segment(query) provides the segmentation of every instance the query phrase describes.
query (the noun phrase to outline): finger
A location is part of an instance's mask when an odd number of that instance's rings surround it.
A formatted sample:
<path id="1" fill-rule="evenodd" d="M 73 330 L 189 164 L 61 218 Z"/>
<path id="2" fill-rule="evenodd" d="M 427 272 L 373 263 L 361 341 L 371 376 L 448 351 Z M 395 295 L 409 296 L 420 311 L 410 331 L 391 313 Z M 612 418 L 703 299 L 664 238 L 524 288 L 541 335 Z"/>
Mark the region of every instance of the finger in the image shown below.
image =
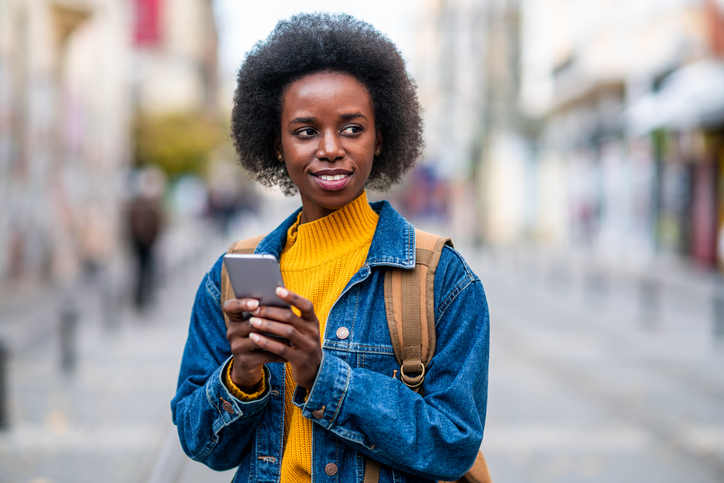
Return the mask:
<path id="1" fill-rule="evenodd" d="M 290 345 L 292 348 L 305 353 L 313 351 L 320 346 L 318 325 L 314 325 L 306 323 L 298 317 L 294 316 L 297 324 L 301 324 L 301 328 L 288 323 L 276 322 L 271 320 L 254 317 L 250 320 L 253 329 L 252 333 L 259 333 L 264 336 L 278 341 L 285 345 Z M 285 354 L 286 358 L 290 357 Z"/>
<path id="2" fill-rule="evenodd" d="M 231 351 L 235 355 L 240 355 L 244 353 L 253 351 L 259 348 L 255 344 L 248 336 L 251 330 L 247 330 L 245 334 L 241 335 L 236 333 L 229 335 L 227 332 L 227 338 L 229 342 Z M 251 329 L 251 326 L 248 327 Z"/>
<path id="3" fill-rule="evenodd" d="M 299 332 L 297 328 L 290 323 L 273 321 L 274 320 L 264 319 L 257 317 L 252 317 L 249 321 L 253 329 L 252 333 L 262 332 L 271 334 L 294 342 L 296 340 Z"/>
<path id="4" fill-rule="evenodd" d="M 233 338 L 246 338 L 251 331 L 253 331 L 253 327 L 247 318 L 246 320 L 233 320 L 229 325 L 226 335 L 227 340 L 231 342 Z"/>
<path id="5" fill-rule="evenodd" d="M 260 348 L 283 359 L 284 361 L 288 361 L 290 356 L 292 356 L 293 349 L 288 345 L 253 331 L 248 337 Z"/>
<path id="6" fill-rule="evenodd" d="M 251 312 L 255 310 L 259 307 L 259 302 L 255 299 L 228 299 L 223 305 L 223 310 L 229 315 L 241 312 Z"/>
<path id="7" fill-rule="evenodd" d="M 317 321 L 312 302 L 282 287 L 277 287 L 276 292 L 277 296 L 282 300 L 295 307 L 299 310 L 303 319 L 307 321 Z"/>
<path id="8" fill-rule="evenodd" d="M 226 337 L 229 342 L 232 353 L 239 353 L 243 351 L 248 351 L 256 349 L 256 348 L 248 337 L 251 332 L 271 332 L 268 330 L 256 328 L 251 324 L 251 320 L 238 323 L 231 324 L 227 332 Z M 282 336 L 274 334 L 283 339 L 287 339 L 286 333 L 285 329 L 292 326 L 284 323 L 282 327 L 271 329 L 278 331 L 283 330 L 285 335 Z"/>
<path id="9" fill-rule="evenodd" d="M 290 308 L 286 308 L 269 306 L 263 306 L 254 312 L 254 317 L 277 321 L 287 324 L 295 324 L 303 325 L 299 318 Z"/>
<path id="10" fill-rule="evenodd" d="M 235 364 L 238 363 L 242 367 L 257 367 L 264 364 L 275 362 L 287 362 L 287 360 L 273 353 L 257 347 L 257 350 L 252 351 L 245 354 L 243 356 L 235 357 Z"/>

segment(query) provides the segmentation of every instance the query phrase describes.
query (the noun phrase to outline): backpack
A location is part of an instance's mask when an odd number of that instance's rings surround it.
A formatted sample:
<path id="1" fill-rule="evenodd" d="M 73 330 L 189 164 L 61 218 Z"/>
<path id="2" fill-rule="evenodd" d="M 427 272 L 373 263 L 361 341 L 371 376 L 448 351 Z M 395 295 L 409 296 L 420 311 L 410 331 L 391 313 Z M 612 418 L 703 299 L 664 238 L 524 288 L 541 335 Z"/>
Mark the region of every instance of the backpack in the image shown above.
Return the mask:
<path id="1" fill-rule="evenodd" d="M 410 271 L 399 268 L 389 268 L 385 274 L 384 285 L 384 294 L 387 319 L 396 359 L 400 367 L 400 380 L 417 393 L 421 393 L 427 366 L 435 352 L 436 337 L 434 320 L 434 276 L 444 245 L 453 246 L 450 239 L 416 229 L 416 267 Z M 467 483 L 492 483 L 488 468 L 483 454 L 479 451 L 473 466 L 458 482 Z M 234 242 L 226 253 L 252 254 L 264 235 Z M 366 461 L 364 483 L 377 483 L 379 479 L 380 463 L 368 457 Z M 221 283 L 221 304 L 234 297 L 226 267 L 222 264 Z M 223 314 L 228 328 L 229 321 L 225 313 Z"/>

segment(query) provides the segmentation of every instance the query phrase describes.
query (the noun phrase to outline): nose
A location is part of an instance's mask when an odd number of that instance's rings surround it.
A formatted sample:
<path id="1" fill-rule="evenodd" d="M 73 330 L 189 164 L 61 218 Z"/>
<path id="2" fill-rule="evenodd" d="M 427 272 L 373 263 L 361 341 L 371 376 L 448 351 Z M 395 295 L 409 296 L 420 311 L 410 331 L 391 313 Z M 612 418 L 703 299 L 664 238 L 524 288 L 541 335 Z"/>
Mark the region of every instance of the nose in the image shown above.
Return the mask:
<path id="1" fill-rule="evenodd" d="M 333 162 L 344 157 L 345 151 L 336 132 L 327 132 L 322 133 L 318 147 L 317 154 L 317 159 Z"/>

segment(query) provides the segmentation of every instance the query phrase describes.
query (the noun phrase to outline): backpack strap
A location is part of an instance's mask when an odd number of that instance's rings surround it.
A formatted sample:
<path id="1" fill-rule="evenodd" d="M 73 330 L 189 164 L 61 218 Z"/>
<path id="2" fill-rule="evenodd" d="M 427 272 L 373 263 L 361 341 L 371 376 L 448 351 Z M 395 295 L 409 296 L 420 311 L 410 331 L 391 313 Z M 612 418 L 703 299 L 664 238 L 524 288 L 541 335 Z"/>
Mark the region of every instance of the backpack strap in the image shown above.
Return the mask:
<path id="1" fill-rule="evenodd" d="M 233 242 L 227 251 L 230 254 L 253 254 L 258 244 L 266 235 L 261 235 Z M 230 282 L 228 273 L 225 264 L 222 263 L 220 297 L 220 305 L 223 305 L 227 300 L 235 298 Z M 222 311 L 225 321 L 227 329 L 230 322 L 226 313 Z"/>
<path id="2" fill-rule="evenodd" d="M 421 393 L 427 366 L 434 355 L 436 342 L 434 304 L 434 276 L 445 244 L 454 247 L 450 239 L 416 229 L 416 261 L 415 268 L 410 270 L 395 268 L 387 269 L 384 282 L 385 304 L 389 329 L 396 358 L 401 367 L 400 373 L 402 382 L 415 391 Z M 483 453 L 479 451 L 473 466 L 458 482 L 471 483 L 493 483 Z M 380 470 L 380 462 L 366 457 L 364 483 L 378 483 Z"/>
<path id="3" fill-rule="evenodd" d="M 385 274 L 384 283 L 384 295 L 388 326 L 396 358 L 400 368 L 400 377 L 403 383 L 417 392 L 421 392 L 427 366 L 434 355 L 436 343 L 434 307 L 434 276 L 444 245 L 453 246 L 451 239 L 415 229 L 416 256 L 414 269 L 389 268 Z M 378 483 L 381 464 L 372 458 L 366 458 L 364 483 Z"/>
<path id="4" fill-rule="evenodd" d="M 444 245 L 453 246 L 450 238 L 443 237 L 416 229 L 416 254 L 415 269 L 405 270 L 397 268 L 389 269 L 385 275 L 384 288 L 387 319 L 396 359 L 401 368 L 400 372 L 402 383 L 419 392 L 424 381 L 426 369 L 434 354 L 436 345 L 434 303 L 434 276 Z"/>

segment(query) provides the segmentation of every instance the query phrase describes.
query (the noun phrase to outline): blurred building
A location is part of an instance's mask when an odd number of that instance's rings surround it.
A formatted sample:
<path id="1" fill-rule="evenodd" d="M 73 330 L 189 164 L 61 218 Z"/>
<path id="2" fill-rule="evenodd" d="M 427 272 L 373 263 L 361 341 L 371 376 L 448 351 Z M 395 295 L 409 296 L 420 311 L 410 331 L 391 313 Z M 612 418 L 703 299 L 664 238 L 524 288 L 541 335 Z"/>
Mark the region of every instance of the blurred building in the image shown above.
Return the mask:
<path id="1" fill-rule="evenodd" d="M 133 69 L 136 104 L 143 113 L 153 114 L 186 113 L 190 112 L 215 116 L 218 112 L 218 36 L 212 6 L 212 0 L 134 0 L 136 15 L 133 35 L 135 48 Z"/>
<path id="2" fill-rule="evenodd" d="M 132 130 L 134 116 L 139 110 L 150 114 L 187 113 L 189 117 L 212 115 L 217 111 L 217 40 L 210 0 L 0 0 L 0 207 L 0 282 L 43 281 L 65 281 L 74 279 L 85 269 L 93 270 L 123 252 L 125 245 L 124 206 L 130 195 L 128 172 L 134 161 Z"/>
<path id="3" fill-rule="evenodd" d="M 434 168 L 433 173 L 450 183 L 448 212 L 452 215 L 452 229 L 458 238 L 469 238 L 489 244 L 500 244 L 516 240 L 527 232 L 532 210 L 529 195 L 531 154 L 528 121 L 519 111 L 520 59 L 520 9 L 518 0 L 489 0 L 484 2 L 472 0 L 427 0 L 417 4 L 418 15 L 416 60 L 420 97 L 425 113 L 427 150 L 423 162 Z M 425 197 L 413 187 L 410 192 Z"/>
<path id="4" fill-rule="evenodd" d="M 234 164 L 235 160 L 225 149 L 216 149 L 228 137 L 224 128 L 219 90 L 218 35 L 212 0 L 134 0 L 137 13 L 134 34 L 134 100 L 136 109 L 135 164 L 140 165 L 152 164 L 162 168 L 169 176 L 170 183 L 167 207 L 174 219 L 198 216 L 217 205 L 226 206 L 225 202 L 238 194 L 238 185 L 222 181 L 223 189 L 209 183 L 217 179 L 211 172 L 219 165 Z M 229 196 L 227 185 L 234 185 Z"/>
<path id="5" fill-rule="evenodd" d="M 722 262 L 724 255 L 716 246 L 724 244 L 721 228 L 722 184 L 717 181 L 722 176 L 724 119 L 723 4 L 721 0 L 640 0 L 633 2 L 554 0 L 522 0 L 521 104 L 527 114 L 542 120 L 545 125 L 536 141 L 534 232 L 539 239 L 570 246 L 584 247 L 604 256 L 642 259 L 657 253 L 676 254 L 710 267 Z"/>
<path id="6" fill-rule="evenodd" d="M 473 0 L 422 0 L 416 3 L 415 44 L 415 69 L 412 73 L 418 84 L 418 94 L 424 113 L 426 148 L 419 172 L 409 177 L 403 198 L 408 216 L 452 215 L 451 224 L 458 236 L 475 236 L 477 223 L 476 211 L 469 208 L 476 203 L 474 176 L 477 165 L 472 160 L 479 158 L 481 133 L 483 128 L 486 103 L 485 48 L 487 39 L 485 29 L 487 9 L 485 2 Z M 432 191 L 419 190 L 421 184 Z"/>
<path id="7" fill-rule="evenodd" d="M 129 12 L 127 2 L 119 0 L 0 0 L 0 207 L 0 282 L 46 279 L 65 280 L 75 277 L 81 269 L 99 264 L 117 248 L 119 205 L 123 195 L 122 173 L 129 162 L 130 91 L 127 79 L 129 56 Z"/>
<path id="8" fill-rule="evenodd" d="M 426 144 L 425 162 L 435 166 L 447 178 L 463 178 L 469 175 L 472 166 L 470 162 L 476 139 L 480 132 L 485 104 L 484 50 L 486 37 L 484 28 L 486 9 L 483 2 L 472 0 L 424 0 L 417 3 L 415 62 L 416 70 L 413 74 L 419 85 L 419 99 L 425 110 Z"/>
<path id="9" fill-rule="evenodd" d="M 491 0 L 487 2 L 487 13 L 485 27 L 487 38 L 485 54 L 486 101 L 487 107 L 480 141 L 481 149 L 476 161 L 477 170 L 475 179 L 479 202 L 479 236 L 485 243 L 495 245 L 514 242 L 528 234 L 533 214 L 532 154 L 530 140 L 532 127 L 519 110 L 521 39 L 521 9 L 519 0 Z"/>

